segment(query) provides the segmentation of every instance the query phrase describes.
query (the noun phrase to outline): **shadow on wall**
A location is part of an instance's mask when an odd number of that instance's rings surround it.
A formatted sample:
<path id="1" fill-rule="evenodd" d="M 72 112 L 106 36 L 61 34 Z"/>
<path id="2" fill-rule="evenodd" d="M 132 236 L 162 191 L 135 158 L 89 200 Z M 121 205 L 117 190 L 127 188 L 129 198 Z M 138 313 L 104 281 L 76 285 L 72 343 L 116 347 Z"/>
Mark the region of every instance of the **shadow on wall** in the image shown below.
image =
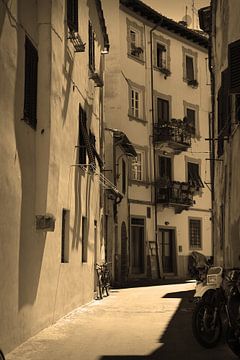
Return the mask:
<path id="1" fill-rule="evenodd" d="M 36 233 L 35 221 L 36 179 L 36 131 L 34 130 L 22 120 L 23 116 L 24 93 L 25 45 L 25 34 L 21 31 L 17 31 L 17 48 L 15 96 L 14 110 L 15 108 L 14 120 L 16 143 L 16 149 L 19 159 L 19 163 L 21 175 L 21 195 L 20 230 L 19 253 L 19 279 L 18 304 L 20 310 L 26 305 L 32 305 L 35 301 L 38 288 L 46 237 L 46 233 Z M 19 16 L 25 12 L 26 1 L 18 0 L 17 5 L 17 17 L 20 21 Z M 49 148 L 48 150 L 48 159 L 45 158 L 44 170 L 49 167 Z M 48 181 L 43 177 L 48 177 L 48 171 L 44 171 L 42 175 L 44 184 Z M 46 204 L 47 188 L 44 191 L 42 202 Z"/>
<path id="2" fill-rule="evenodd" d="M 193 295 L 193 291 L 181 291 L 183 292 L 170 293 L 164 296 L 166 298 L 180 298 L 181 301 L 175 314 L 171 320 L 162 337 L 159 339 L 160 347 L 149 355 L 112 355 L 102 356 L 99 360 L 170 360 L 189 359 L 200 360 L 204 359 L 215 360 L 224 360 L 226 359 L 231 360 L 235 359 L 228 348 L 219 345 L 217 349 L 205 349 L 200 346 L 193 337 L 191 326 L 191 317 L 193 304 L 188 301 Z"/>
<path id="3" fill-rule="evenodd" d="M 3 4 L 2 0 L 0 3 L 0 40 L 1 38 L 4 22 L 6 17 L 7 12 L 7 8 L 5 4 Z M 5 2 L 8 3 L 8 1 Z"/>

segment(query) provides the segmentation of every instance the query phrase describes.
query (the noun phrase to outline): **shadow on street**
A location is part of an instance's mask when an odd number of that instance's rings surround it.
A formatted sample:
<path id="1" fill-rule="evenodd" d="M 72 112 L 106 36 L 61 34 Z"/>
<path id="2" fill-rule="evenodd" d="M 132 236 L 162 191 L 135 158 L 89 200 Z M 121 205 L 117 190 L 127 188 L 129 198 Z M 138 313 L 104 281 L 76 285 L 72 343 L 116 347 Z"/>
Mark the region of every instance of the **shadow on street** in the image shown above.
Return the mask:
<path id="1" fill-rule="evenodd" d="M 177 360 L 181 359 L 198 360 L 233 360 L 237 357 L 222 343 L 213 349 L 206 349 L 202 347 L 197 343 L 192 334 L 191 323 L 192 312 L 194 305 L 192 301 L 194 291 L 179 291 L 181 292 L 170 293 L 165 295 L 164 298 L 180 298 L 181 301 L 177 310 L 168 325 L 163 335 L 159 339 L 159 346 L 157 350 L 147 355 L 106 355 L 99 358 L 99 360 L 152 360 L 156 359 L 163 360 Z"/>

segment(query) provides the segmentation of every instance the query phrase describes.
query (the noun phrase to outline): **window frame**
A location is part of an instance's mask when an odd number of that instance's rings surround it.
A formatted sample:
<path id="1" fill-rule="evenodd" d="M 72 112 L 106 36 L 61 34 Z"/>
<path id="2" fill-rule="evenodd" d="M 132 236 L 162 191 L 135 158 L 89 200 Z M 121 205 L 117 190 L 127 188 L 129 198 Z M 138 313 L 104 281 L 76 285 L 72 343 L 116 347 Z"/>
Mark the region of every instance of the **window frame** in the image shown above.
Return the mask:
<path id="1" fill-rule="evenodd" d="M 145 110 L 144 112 L 145 106 L 145 87 L 137 84 L 128 79 L 128 89 L 129 103 L 128 116 L 130 120 L 134 120 L 142 123 L 146 123 L 147 122 L 145 118 Z M 138 115 L 136 112 L 132 102 L 133 101 L 132 92 L 138 93 Z M 136 102 L 133 104 L 136 105 Z M 135 98 L 134 96 L 134 100 L 135 102 Z"/>
<path id="2" fill-rule="evenodd" d="M 195 123 L 194 130 L 195 128 L 194 134 L 191 130 L 191 125 L 190 127 L 191 137 L 193 138 L 197 138 L 195 139 L 200 140 L 200 135 L 199 118 L 199 106 L 185 101 L 183 101 L 184 113 L 184 117 L 188 118 L 187 113 L 187 109 L 191 110 L 195 112 Z M 188 122 L 187 123 L 189 126 Z"/>
<path id="3" fill-rule="evenodd" d="M 169 95 L 163 94 L 156 91 L 154 91 L 154 122 L 157 126 L 157 124 L 162 125 L 160 124 L 165 124 L 165 122 L 159 122 L 158 119 L 158 99 L 164 100 L 168 102 L 169 122 L 172 118 L 172 97 Z"/>
<path id="4" fill-rule="evenodd" d="M 169 76 L 171 73 L 170 69 L 171 63 L 170 50 L 170 46 L 171 42 L 170 39 L 168 39 L 159 34 L 153 33 L 153 65 L 154 69 L 161 72 L 161 71 L 165 74 L 163 75 Z M 158 63 L 158 45 L 159 45 L 165 48 L 165 66 L 159 66 Z"/>
<path id="5" fill-rule="evenodd" d="M 202 244 L 203 238 L 203 223 L 202 218 L 196 217 L 189 217 L 188 220 L 188 225 L 189 243 L 189 250 L 202 250 L 203 246 L 203 242 Z M 192 221 L 198 222 L 199 226 L 199 245 L 197 242 L 197 245 L 193 244 L 192 239 L 191 222 L 194 222 Z"/>
<path id="6" fill-rule="evenodd" d="M 141 63 L 144 63 L 144 44 L 143 40 L 144 28 L 136 23 L 127 19 L 127 51 L 128 57 L 137 61 Z M 132 42 L 132 39 L 131 32 L 135 34 L 135 43 Z M 138 50 L 140 51 L 135 54 L 133 53 L 134 49 L 135 47 L 135 50 L 140 49 Z"/>
<path id="7" fill-rule="evenodd" d="M 198 53 L 188 48 L 182 47 L 183 61 L 183 81 L 187 83 L 187 85 L 192 86 L 190 87 L 197 88 L 198 86 Z M 187 74 L 187 57 L 192 58 L 193 60 L 193 75 L 194 79 L 188 79 Z"/>
<path id="8" fill-rule="evenodd" d="M 88 261 L 88 244 L 87 227 L 87 218 L 86 216 L 82 216 L 82 229 L 81 233 L 82 253 L 82 263 L 87 263 Z"/>
<path id="9" fill-rule="evenodd" d="M 69 255 L 70 251 L 69 246 L 69 241 L 70 221 L 70 210 L 65 208 L 63 208 L 62 211 L 62 223 L 61 242 L 61 263 L 69 263 Z"/>
<path id="10" fill-rule="evenodd" d="M 196 189 L 196 191 L 200 191 L 203 187 L 204 189 L 204 184 L 201 177 L 201 160 L 192 159 L 188 159 L 186 163 L 186 182 L 191 183 L 191 185 L 195 187 Z M 189 172 L 189 164 L 192 164 L 197 166 L 198 168 L 198 173 L 192 176 L 192 184 L 190 179 L 191 177 L 191 176 Z"/>
<path id="11" fill-rule="evenodd" d="M 144 177 L 144 171 L 145 161 L 144 163 L 145 152 L 142 150 L 140 150 L 136 149 L 137 157 L 133 159 L 132 158 L 131 176 L 132 181 L 141 182 L 145 180 Z M 139 163 L 138 156 L 139 155 L 141 156 L 140 161 Z M 140 179 L 139 176 L 138 176 L 140 173 Z"/>

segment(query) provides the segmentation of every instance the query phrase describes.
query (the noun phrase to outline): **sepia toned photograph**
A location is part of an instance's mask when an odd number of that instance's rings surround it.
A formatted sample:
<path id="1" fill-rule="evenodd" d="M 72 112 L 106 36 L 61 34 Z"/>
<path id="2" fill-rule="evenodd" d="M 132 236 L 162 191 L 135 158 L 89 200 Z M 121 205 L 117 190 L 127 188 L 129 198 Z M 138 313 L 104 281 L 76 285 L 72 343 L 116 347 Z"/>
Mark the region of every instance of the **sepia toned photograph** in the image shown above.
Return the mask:
<path id="1" fill-rule="evenodd" d="M 232 360 L 240 358 L 240 51 L 240 0 L 0 0 L 0 202 L 0 360 Z"/>

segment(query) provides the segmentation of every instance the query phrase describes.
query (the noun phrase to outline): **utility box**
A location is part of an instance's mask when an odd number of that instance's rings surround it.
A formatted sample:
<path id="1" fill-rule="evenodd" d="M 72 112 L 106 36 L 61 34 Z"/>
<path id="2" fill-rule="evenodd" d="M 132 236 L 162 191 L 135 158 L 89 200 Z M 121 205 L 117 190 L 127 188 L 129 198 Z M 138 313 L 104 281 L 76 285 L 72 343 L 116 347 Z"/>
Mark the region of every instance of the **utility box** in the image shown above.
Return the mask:
<path id="1" fill-rule="evenodd" d="M 50 214 L 46 214 L 44 215 L 36 215 L 36 230 L 51 231 L 52 233 L 55 229 L 55 219 L 54 215 Z"/>

